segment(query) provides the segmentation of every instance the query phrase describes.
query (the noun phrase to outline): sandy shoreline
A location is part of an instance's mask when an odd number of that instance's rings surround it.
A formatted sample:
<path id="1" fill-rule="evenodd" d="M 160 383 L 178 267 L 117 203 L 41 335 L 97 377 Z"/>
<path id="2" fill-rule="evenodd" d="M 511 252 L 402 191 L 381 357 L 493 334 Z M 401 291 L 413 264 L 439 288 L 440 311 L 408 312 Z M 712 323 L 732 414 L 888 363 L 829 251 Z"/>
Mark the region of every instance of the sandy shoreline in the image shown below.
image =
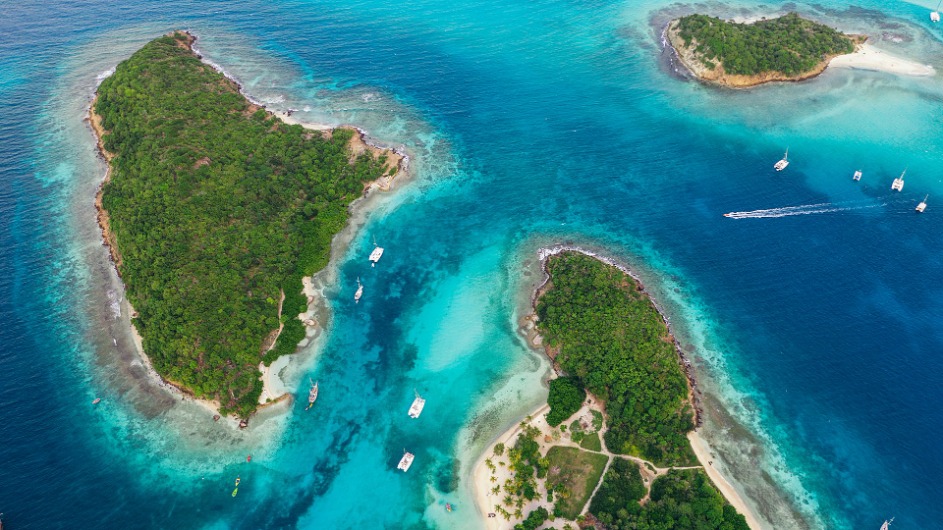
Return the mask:
<path id="1" fill-rule="evenodd" d="M 329 138 L 336 129 L 352 130 L 353 134 L 348 144 L 353 158 L 367 151 L 375 157 L 387 156 L 386 168 L 395 170 L 375 181 L 365 183 L 364 195 L 373 188 L 389 192 L 393 187 L 394 180 L 408 176 L 409 157 L 404 150 L 378 145 L 368 140 L 367 132 L 355 126 L 346 125 L 335 127 L 318 124 L 310 124 L 291 118 L 291 112 L 274 112 L 267 109 L 244 92 L 242 85 L 218 65 L 206 59 L 193 45 L 197 38 L 191 34 L 190 49 L 206 64 L 212 67 L 236 85 L 238 92 L 253 105 L 264 109 L 272 116 L 289 125 L 298 125 Z M 104 148 L 103 138 L 106 133 L 101 123 L 101 117 L 94 112 L 97 96 L 97 86 L 96 93 L 87 109 L 87 120 L 95 137 L 98 152 L 106 162 L 106 171 L 97 189 L 94 202 L 97 221 L 101 231 L 103 245 L 107 248 L 119 282 L 126 291 L 120 272 L 121 258 L 114 235 L 110 228 L 109 214 L 102 206 L 103 189 L 111 177 L 111 161 L 115 155 Z M 263 387 L 257 411 L 282 403 L 291 403 L 293 396 L 289 387 L 280 375 L 284 371 L 292 356 L 282 356 L 268 367 L 260 362 L 259 369 Z M 196 398 L 188 389 L 161 376 L 154 368 L 143 347 L 143 340 L 135 326 L 129 319 L 130 329 L 136 351 L 148 373 L 158 385 L 184 400 L 189 399 L 198 404 L 213 415 L 219 415 L 220 403 L 214 400 Z M 297 346 L 304 347 L 317 335 L 317 330 L 311 328 L 319 326 L 318 312 L 320 308 L 312 284 L 313 278 L 305 277 L 302 287 L 308 298 L 308 310 L 297 317 L 306 323 L 306 338 Z M 138 314 L 124 296 L 123 303 L 126 307 L 132 320 Z M 348 207 L 352 211 L 357 203 L 361 202 L 362 196 Z M 106 79 L 107 75 L 98 79 L 99 84 Z M 332 240 L 332 258 L 334 253 Z"/>
<path id="2" fill-rule="evenodd" d="M 892 55 L 869 44 L 865 43 L 859 46 L 855 53 L 834 57 L 829 64 L 830 67 L 856 69 L 882 72 L 905 76 L 923 77 L 936 75 L 936 71 L 932 66 L 923 64 L 912 60 Z"/>
<path id="3" fill-rule="evenodd" d="M 491 479 L 493 474 L 497 475 L 497 484 L 503 484 L 507 474 L 505 468 L 499 467 L 495 473 L 489 469 L 485 461 L 492 457 L 495 445 L 502 443 L 510 447 L 522 429 L 521 422 L 528 418 L 540 418 L 549 411 L 549 405 L 543 403 L 533 411 L 522 416 L 517 422 L 486 445 L 476 459 L 471 471 L 471 492 L 486 529 L 497 530 L 510 524 L 501 517 L 490 518 L 486 516 L 495 510 L 494 505 L 500 501 L 490 493 L 493 486 Z M 696 429 L 688 433 L 688 438 L 699 462 L 711 480 L 729 503 L 744 516 L 749 527 L 754 530 L 764 529 L 758 513 L 741 493 L 731 483 L 714 464 L 713 450 Z M 641 280 L 625 265 L 605 256 L 570 244 L 539 248 L 538 253 L 542 271 L 549 256 L 566 251 L 576 251 L 593 257 L 624 272 L 642 285 Z M 695 390 L 696 386 L 689 364 L 678 347 L 680 361 L 690 384 L 689 398 L 698 418 L 700 414 Z M 541 338 L 535 329 L 527 329 L 528 345 L 546 356 Z M 538 297 L 551 278 L 546 274 L 544 280 L 537 286 L 532 297 L 532 311 Z M 646 292 L 661 315 L 671 334 L 671 323 L 654 299 Z M 522 316 L 522 321 L 533 322 L 532 315 Z M 546 528 L 557 528 L 556 524 Z M 537 508 L 535 503 L 530 509 Z M 694 422 L 699 426 L 699 419 Z"/>
<path id="4" fill-rule="evenodd" d="M 708 442 L 701 437 L 699 432 L 695 430 L 688 433 L 687 437 L 696 456 L 713 483 L 721 492 L 729 503 L 736 508 L 738 512 L 744 516 L 749 527 L 754 530 L 758 530 L 764 528 L 761 524 L 756 512 L 749 506 L 741 494 L 713 464 L 712 450 Z"/>

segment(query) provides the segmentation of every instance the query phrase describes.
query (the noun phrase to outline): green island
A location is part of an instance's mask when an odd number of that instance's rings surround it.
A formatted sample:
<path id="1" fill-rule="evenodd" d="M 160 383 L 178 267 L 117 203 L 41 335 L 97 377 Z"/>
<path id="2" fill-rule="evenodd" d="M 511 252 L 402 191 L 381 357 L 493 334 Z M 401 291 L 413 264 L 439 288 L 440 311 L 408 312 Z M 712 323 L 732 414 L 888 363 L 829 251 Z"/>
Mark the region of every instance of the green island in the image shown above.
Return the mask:
<path id="1" fill-rule="evenodd" d="M 801 17 L 794 12 L 777 18 L 760 20 L 749 24 L 732 22 L 701 14 L 685 16 L 669 23 L 667 31 L 668 40 L 677 53 L 679 59 L 698 79 L 732 87 L 746 87 L 773 81 L 798 81 L 820 74 L 834 57 L 855 52 L 856 46 L 867 40 L 864 36 L 846 35 L 830 27 Z"/>
<path id="2" fill-rule="evenodd" d="M 103 234 L 136 314 L 132 320 L 151 364 L 163 379 L 198 398 L 215 401 L 222 414 L 233 413 L 245 419 L 258 408 L 262 387 L 259 365 L 293 352 L 305 335 L 305 325 L 297 315 L 308 310 L 301 279 L 327 266 L 332 238 L 346 223 L 349 203 L 363 195 L 369 183 L 396 174 L 400 156 L 364 145 L 360 133 L 344 127 L 323 133 L 287 124 L 245 98 L 236 83 L 202 61 L 192 48 L 195 37 L 181 31 L 154 39 L 117 66 L 113 74 L 101 83 L 89 117 L 110 168 L 96 201 Z"/>
<path id="3" fill-rule="evenodd" d="M 474 473 L 481 509 L 514 524 L 515 530 L 589 528 L 664 530 L 673 529 L 748 530 L 748 522 L 713 484 L 686 435 L 694 429 L 689 386 L 675 341 L 660 313 L 637 281 L 619 268 L 582 252 L 565 250 L 547 258 L 544 265 L 550 279 L 538 292 L 535 304 L 536 323 L 532 340 L 543 347 L 562 376 L 551 380 L 547 404 L 497 440 Z"/>

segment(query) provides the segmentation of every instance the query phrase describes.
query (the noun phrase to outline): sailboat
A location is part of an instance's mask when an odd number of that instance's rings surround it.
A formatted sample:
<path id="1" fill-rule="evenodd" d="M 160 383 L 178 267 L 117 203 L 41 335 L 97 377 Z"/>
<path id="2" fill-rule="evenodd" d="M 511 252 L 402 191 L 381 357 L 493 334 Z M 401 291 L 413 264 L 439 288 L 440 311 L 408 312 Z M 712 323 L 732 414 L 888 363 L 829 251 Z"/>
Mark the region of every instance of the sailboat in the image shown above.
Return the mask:
<path id="1" fill-rule="evenodd" d="M 355 303 L 358 303 L 363 293 L 363 286 L 360 281 L 359 276 L 357 280 L 358 286 L 358 288 L 354 296 Z"/>
<path id="2" fill-rule="evenodd" d="M 404 450 L 404 455 L 398 463 L 397 468 L 405 472 L 407 472 L 413 462 L 414 454 L 408 452 Z"/>
<path id="3" fill-rule="evenodd" d="M 928 195 L 926 195 L 923 201 L 922 201 L 916 206 L 915 211 L 919 213 L 923 213 L 927 206 L 926 202 L 928 198 Z"/>
<path id="4" fill-rule="evenodd" d="M 943 0 L 940 0 L 942 1 L 938 3 L 938 5 L 934 11 L 930 13 L 930 20 L 935 23 L 940 21 L 941 17 L 939 11 L 941 4 L 943 4 Z"/>
<path id="5" fill-rule="evenodd" d="M 891 520 L 885 520 L 884 522 L 880 528 L 880 530 L 889 530 L 889 527 L 894 520 L 893 516 Z"/>
<path id="6" fill-rule="evenodd" d="M 373 268 L 383 255 L 384 249 L 378 246 L 375 237 L 373 241 L 375 247 L 371 253 L 368 258 L 372 263 Z"/>
<path id="7" fill-rule="evenodd" d="M 307 410 L 311 408 L 315 402 L 318 396 L 318 382 L 312 382 L 312 386 L 310 387 L 309 394 L 309 398 L 308 396 L 309 401 L 308 405 L 305 410 Z"/>
<path id="8" fill-rule="evenodd" d="M 900 176 L 893 181 L 891 188 L 893 190 L 899 191 L 899 192 L 903 190 L 904 184 L 904 176 L 906 172 L 906 168 Z"/>
<path id="9" fill-rule="evenodd" d="M 409 417 L 416 419 L 420 416 L 425 404 L 425 399 L 420 396 L 417 391 L 414 390 L 415 394 L 415 398 L 408 412 Z"/>
<path id="10" fill-rule="evenodd" d="M 862 176 L 862 171 L 860 170 L 856 170 L 853 175 L 853 180 L 856 181 L 860 181 Z"/>
<path id="11" fill-rule="evenodd" d="M 774 169 L 777 171 L 781 171 L 785 169 L 789 164 L 788 159 L 788 147 L 783 158 L 774 164 Z"/>

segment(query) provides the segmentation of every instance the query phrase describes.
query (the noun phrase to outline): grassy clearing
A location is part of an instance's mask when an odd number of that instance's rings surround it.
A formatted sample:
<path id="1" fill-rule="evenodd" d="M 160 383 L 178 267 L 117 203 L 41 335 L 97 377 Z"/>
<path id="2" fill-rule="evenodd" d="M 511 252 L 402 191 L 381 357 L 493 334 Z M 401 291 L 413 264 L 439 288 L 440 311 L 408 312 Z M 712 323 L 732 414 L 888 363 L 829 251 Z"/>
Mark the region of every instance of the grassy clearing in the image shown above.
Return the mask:
<path id="1" fill-rule="evenodd" d="M 546 457 L 549 462 L 549 471 L 547 475 L 547 486 L 555 491 L 554 497 L 557 501 L 557 510 L 562 517 L 573 521 L 579 515 L 599 481 L 608 459 L 605 455 L 590 453 L 571 447 L 554 446 L 550 448 Z"/>
<path id="2" fill-rule="evenodd" d="M 601 442 L 598 433 L 592 433 L 590 434 L 586 434 L 580 443 L 580 446 L 585 449 L 598 452 L 602 450 Z"/>

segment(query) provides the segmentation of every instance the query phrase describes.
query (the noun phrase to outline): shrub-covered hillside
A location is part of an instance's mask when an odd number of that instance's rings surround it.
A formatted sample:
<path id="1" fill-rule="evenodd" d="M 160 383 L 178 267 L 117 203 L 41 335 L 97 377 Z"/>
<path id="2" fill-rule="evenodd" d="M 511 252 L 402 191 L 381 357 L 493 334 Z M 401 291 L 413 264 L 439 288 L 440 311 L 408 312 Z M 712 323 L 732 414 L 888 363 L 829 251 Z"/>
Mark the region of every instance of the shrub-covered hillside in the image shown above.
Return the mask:
<path id="1" fill-rule="evenodd" d="M 93 111 L 102 119 L 104 148 L 114 155 L 110 180 L 103 186 L 102 201 L 120 257 L 119 271 L 126 285 L 129 300 L 140 315 L 133 321 L 143 338 L 144 349 L 160 375 L 203 398 L 220 400 L 222 411 L 248 415 L 254 410 L 261 391 L 258 363 L 294 351 L 305 330 L 296 316 L 306 308 L 300 278 L 326 265 L 331 237 L 346 223 L 346 205 L 362 194 L 364 183 L 381 177 L 385 164 L 366 153 L 353 160 L 347 145 L 352 132 L 338 129 L 329 140 L 298 126 L 288 126 L 246 100 L 232 81 L 199 60 L 190 47 L 192 36 L 177 33 L 153 40 L 125 61 L 101 84 Z M 265 353 L 282 324 L 282 330 L 272 351 Z M 284 293 L 281 321 L 278 307 Z"/>
<path id="2" fill-rule="evenodd" d="M 565 252 L 549 258 L 546 265 L 552 284 L 537 301 L 538 330 L 551 348 L 559 349 L 556 361 L 577 383 L 604 401 L 609 429 L 605 436 L 606 445 L 611 451 L 635 455 L 663 465 L 683 465 L 697 462 L 685 434 L 693 428 L 687 396 L 687 385 L 673 341 L 660 315 L 646 294 L 638 290 L 636 281 L 617 268 L 578 252 Z"/>
<path id="3" fill-rule="evenodd" d="M 855 43 L 853 39 L 832 28 L 800 17 L 793 12 L 778 18 L 746 24 L 725 21 L 718 18 L 697 14 L 683 17 L 678 20 L 678 31 L 687 48 L 693 45 L 708 67 L 712 67 L 721 62 L 727 74 L 752 75 L 775 72 L 790 76 L 799 75 L 812 70 L 827 57 L 854 52 Z"/>

